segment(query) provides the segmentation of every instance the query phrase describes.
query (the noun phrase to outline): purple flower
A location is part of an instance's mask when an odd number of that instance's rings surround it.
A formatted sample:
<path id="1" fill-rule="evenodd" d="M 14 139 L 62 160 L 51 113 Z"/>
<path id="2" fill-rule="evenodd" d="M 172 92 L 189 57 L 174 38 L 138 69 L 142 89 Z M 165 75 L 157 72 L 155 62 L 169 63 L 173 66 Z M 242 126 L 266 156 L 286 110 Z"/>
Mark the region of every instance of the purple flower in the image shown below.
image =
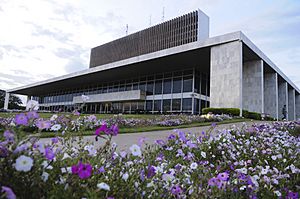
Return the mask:
<path id="1" fill-rule="evenodd" d="M 140 180 L 143 182 L 145 179 L 145 172 L 143 168 L 141 171 L 140 169 Z"/>
<path id="2" fill-rule="evenodd" d="M 59 142 L 59 139 L 56 137 L 51 139 L 53 145 L 54 144 L 55 144 Z"/>
<path id="3" fill-rule="evenodd" d="M 15 117 L 15 123 L 18 125 L 22 125 L 27 126 L 28 124 L 28 120 L 27 116 L 23 113 L 19 113 L 21 114 L 17 114 Z"/>
<path id="4" fill-rule="evenodd" d="M 78 172 L 78 176 L 82 179 L 85 179 L 90 177 L 92 173 L 92 166 L 89 164 L 80 164 Z"/>
<path id="5" fill-rule="evenodd" d="M 155 142 L 157 145 L 164 146 L 166 144 L 164 140 L 156 140 Z"/>
<path id="6" fill-rule="evenodd" d="M 171 188 L 171 192 L 172 194 L 177 196 L 181 194 L 183 191 L 181 187 L 179 186 L 181 185 L 176 185 Z"/>
<path id="7" fill-rule="evenodd" d="M 287 197 L 289 199 L 298 199 L 299 197 L 299 196 L 298 192 L 295 192 L 289 191 Z"/>
<path id="8" fill-rule="evenodd" d="M 30 119 L 35 119 L 39 118 L 39 114 L 35 111 L 31 111 L 26 114 L 29 120 Z"/>
<path id="9" fill-rule="evenodd" d="M 212 127 L 216 127 L 217 124 L 216 123 L 212 123 L 211 125 Z"/>
<path id="10" fill-rule="evenodd" d="M 156 174 L 155 169 L 153 166 L 150 166 L 148 167 L 147 178 L 151 178 Z"/>
<path id="11" fill-rule="evenodd" d="M 14 133 L 12 131 L 8 130 L 6 130 L 3 134 L 4 138 L 5 136 L 6 141 L 10 142 L 14 142 Z"/>
<path id="12" fill-rule="evenodd" d="M 25 150 L 27 150 L 28 147 L 27 144 L 23 144 L 19 146 L 14 150 L 13 154 L 14 153 L 18 153 L 21 152 Z"/>
<path id="13" fill-rule="evenodd" d="M 222 172 L 224 173 L 219 173 L 217 177 L 219 180 L 223 181 L 227 181 L 229 178 L 229 174 L 226 172 Z"/>
<path id="14" fill-rule="evenodd" d="M 51 148 L 50 147 L 46 147 L 45 150 L 45 157 L 49 160 L 53 160 L 55 156 L 55 154 Z"/>
<path id="15" fill-rule="evenodd" d="M 0 158 L 7 157 L 9 153 L 9 151 L 6 147 L 6 146 L 0 144 Z"/>
<path id="16" fill-rule="evenodd" d="M 105 170 L 104 166 L 101 166 L 98 170 L 99 173 L 104 173 L 105 171 Z"/>
<path id="17" fill-rule="evenodd" d="M 187 141 L 186 140 L 186 137 L 184 132 L 180 131 L 178 133 L 179 139 L 183 142 Z"/>
<path id="18" fill-rule="evenodd" d="M 120 154 L 121 157 L 124 158 L 126 157 L 127 153 L 126 151 L 121 151 Z"/>
<path id="19" fill-rule="evenodd" d="M 16 199 L 16 195 L 14 193 L 11 188 L 4 186 L 2 186 L 2 192 L 4 192 L 6 196 L 7 199 Z"/>
<path id="20" fill-rule="evenodd" d="M 221 182 L 218 178 L 212 177 L 214 178 L 209 179 L 208 184 L 210 186 L 216 186 L 220 188 L 221 186 Z"/>
<path id="21" fill-rule="evenodd" d="M 84 164 L 80 162 L 76 165 L 73 165 L 71 168 L 72 174 L 77 174 L 81 179 L 85 179 L 90 177 L 92 173 L 92 167 L 91 165 L 87 163 L 88 164 Z"/>
<path id="22" fill-rule="evenodd" d="M 49 129 L 51 126 L 51 122 L 49 120 L 45 120 L 39 119 L 41 120 L 36 121 L 35 124 L 40 130 L 47 129 Z"/>
<path id="23" fill-rule="evenodd" d="M 195 148 L 198 146 L 196 144 L 191 142 L 192 141 L 189 141 L 186 143 L 187 145 L 190 149 Z"/>
<path id="24" fill-rule="evenodd" d="M 174 134 L 170 134 L 168 137 L 168 140 L 172 140 L 177 138 L 176 137 Z"/>
<path id="25" fill-rule="evenodd" d="M 95 134 L 96 135 L 98 135 L 99 136 L 101 132 L 103 132 L 107 134 L 108 130 L 108 128 L 106 124 L 103 124 L 100 128 L 96 129 Z"/>
<path id="26" fill-rule="evenodd" d="M 112 125 L 110 129 L 110 133 L 113 137 L 114 136 L 118 135 L 119 131 L 119 129 L 117 125 Z"/>
<path id="27" fill-rule="evenodd" d="M 141 147 L 145 141 L 147 139 L 144 137 L 142 137 L 138 139 L 138 145 Z"/>

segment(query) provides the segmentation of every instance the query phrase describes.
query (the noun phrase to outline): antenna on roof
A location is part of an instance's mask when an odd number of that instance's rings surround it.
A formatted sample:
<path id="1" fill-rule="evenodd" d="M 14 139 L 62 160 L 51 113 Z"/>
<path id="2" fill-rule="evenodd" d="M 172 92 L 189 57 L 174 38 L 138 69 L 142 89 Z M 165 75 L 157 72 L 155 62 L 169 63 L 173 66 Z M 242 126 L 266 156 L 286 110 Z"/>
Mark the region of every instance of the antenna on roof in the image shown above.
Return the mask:
<path id="1" fill-rule="evenodd" d="M 162 22 L 164 22 L 165 14 L 165 7 L 163 7 L 162 16 Z"/>
<path id="2" fill-rule="evenodd" d="M 128 34 L 128 24 L 126 24 L 126 37 Z"/>
<path id="3" fill-rule="evenodd" d="M 152 24 L 152 15 L 150 15 L 149 20 L 149 26 L 153 25 Z"/>

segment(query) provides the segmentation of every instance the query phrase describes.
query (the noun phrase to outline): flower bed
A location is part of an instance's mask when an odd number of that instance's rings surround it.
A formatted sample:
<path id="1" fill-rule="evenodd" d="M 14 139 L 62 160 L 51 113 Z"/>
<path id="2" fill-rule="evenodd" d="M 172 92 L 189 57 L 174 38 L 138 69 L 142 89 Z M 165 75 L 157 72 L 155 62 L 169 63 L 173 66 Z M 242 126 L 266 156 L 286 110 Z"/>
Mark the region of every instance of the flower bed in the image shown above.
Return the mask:
<path id="1" fill-rule="evenodd" d="M 51 143 L 44 145 L 39 143 L 36 137 L 28 135 L 24 130 L 27 121 L 22 116 L 18 124 L 5 126 L 6 130 L 1 134 L 0 153 L 0 184 L 3 196 L 10 198 L 20 197 L 25 198 L 162 198 L 284 198 L 298 198 L 300 189 L 300 160 L 300 138 L 291 135 L 288 131 L 299 127 L 300 123 L 291 122 L 257 125 L 240 129 L 230 129 L 217 132 L 202 132 L 200 136 L 184 133 L 179 130 L 164 140 L 157 140 L 155 145 L 145 145 L 142 139 L 125 151 L 117 151 L 117 146 L 111 143 L 111 137 L 118 135 L 118 126 L 106 124 L 95 130 L 95 140 L 103 139 L 107 142 L 99 148 L 82 142 L 82 139 L 74 139 L 67 127 L 73 125 L 74 120 L 64 120 L 62 127 L 58 132 L 63 132 L 62 136 L 51 139 Z M 47 122 L 39 119 L 41 127 L 48 126 Z M 27 122 L 32 122 L 34 118 L 30 118 Z"/>

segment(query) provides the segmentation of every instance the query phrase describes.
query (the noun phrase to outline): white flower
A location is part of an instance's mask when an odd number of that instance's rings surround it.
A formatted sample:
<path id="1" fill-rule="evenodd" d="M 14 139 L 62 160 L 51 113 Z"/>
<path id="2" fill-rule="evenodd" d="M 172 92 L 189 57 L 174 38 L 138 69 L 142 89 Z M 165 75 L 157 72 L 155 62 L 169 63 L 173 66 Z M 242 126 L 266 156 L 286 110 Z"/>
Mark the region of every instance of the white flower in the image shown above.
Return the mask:
<path id="1" fill-rule="evenodd" d="M 198 164 L 195 162 L 193 162 L 190 166 L 191 169 L 197 169 Z"/>
<path id="2" fill-rule="evenodd" d="M 268 169 L 262 168 L 261 173 L 263 175 L 264 175 L 268 173 Z"/>
<path id="3" fill-rule="evenodd" d="M 26 111 L 33 111 L 31 110 L 37 111 L 39 109 L 39 105 L 38 101 L 33 100 L 29 100 L 27 103 L 26 107 Z"/>
<path id="4" fill-rule="evenodd" d="M 46 182 L 48 180 L 49 174 L 47 172 L 43 172 L 41 177 L 44 182 Z"/>
<path id="5" fill-rule="evenodd" d="M 107 184 L 103 182 L 102 182 L 98 184 L 97 183 L 97 188 L 102 189 L 108 191 L 110 191 L 110 186 Z"/>
<path id="6" fill-rule="evenodd" d="M 205 158 L 206 158 L 206 153 L 202 151 L 201 154 L 202 157 Z"/>
<path id="7" fill-rule="evenodd" d="M 241 169 L 237 169 L 235 170 L 241 173 L 246 174 L 247 174 L 247 170 L 248 172 L 247 168 L 242 168 Z"/>
<path id="8" fill-rule="evenodd" d="M 69 158 L 71 158 L 71 156 L 66 153 L 64 153 L 62 160 Z"/>
<path id="9" fill-rule="evenodd" d="M 44 169 L 49 169 L 50 170 L 54 168 L 50 165 L 49 164 L 46 160 L 44 161 L 43 161 L 41 165 L 42 165 Z"/>
<path id="10" fill-rule="evenodd" d="M 58 117 L 59 116 L 55 114 L 51 116 L 50 121 L 53 121 L 57 119 Z"/>
<path id="11" fill-rule="evenodd" d="M 166 181 L 172 181 L 174 178 L 174 176 L 170 174 L 163 174 L 162 177 L 163 180 Z"/>
<path id="12" fill-rule="evenodd" d="M 240 190 L 245 190 L 246 188 L 245 184 L 244 186 L 242 186 L 241 185 Z"/>
<path id="13" fill-rule="evenodd" d="M 274 155 L 270 157 L 273 159 L 271 160 L 276 160 L 277 158 L 278 157 Z"/>
<path id="14" fill-rule="evenodd" d="M 131 151 L 133 156 L 141 156 L 141 150 L 139 146 L 135 144 L 130 147 L 130 151 Z"/>
<path id="15" fill-rule="evenodd" d="M 122 175 L 122 179 L 125 181 L 127 181 L 129 176 L 127 172 L 126 173 Z"/>
<path id="16" fill-rule="evenodd" d="M 27 156 L 21 155 L 20 157 L 16 159 L 16 162 L 15 167 L 17 171 L 23 171 L 25 172 L 30 171 L 33 165 L 33 159 Z"/>
<path id="17" fill-rule="evenodd" d="M 282 195 L 280 191 L 274 191 L 274 195 L 275 194 L 279 197 Z"/>
<path id="18" fill-rule="evenodd" d="M 81 97 L 83 102 L 86 102 L 90 99 L 89 96 L 83 95 Z"/>
<path id="19" fill-rule="evenodd" d="M 60 124 L 56 124 L 54 125 L 49 129 L 52 131 L 57 131 L 61 129 L 61 125 Z"/>
<path id="20" fill-rule="evenodd" d="M 97 151 L 94 147 L 93 145 L 87 145 L 83 148 L 88 151 L 90 156 L 96 156 L 97 152 Z"/>

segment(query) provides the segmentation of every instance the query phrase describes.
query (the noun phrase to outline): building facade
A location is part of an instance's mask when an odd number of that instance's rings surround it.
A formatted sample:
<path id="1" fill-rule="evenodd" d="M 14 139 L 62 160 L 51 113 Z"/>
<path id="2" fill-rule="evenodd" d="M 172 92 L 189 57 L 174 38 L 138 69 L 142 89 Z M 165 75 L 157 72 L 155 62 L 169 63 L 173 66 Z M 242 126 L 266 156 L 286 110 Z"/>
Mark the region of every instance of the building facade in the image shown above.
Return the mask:
<path id="1" fill-rule="evenodd" d="M 198 10 L 188 14 L 96 47 L 91 50 L 90 65 L 89 69 L 25 86 L 7 91 L 7 95 L 11 93 L 22 94 L 39 101 L 41 109 L 52 111 L 60 110 L 71 111 L 84 103 L 83 111 L 90 113 L 182 113 L 199 114 L 204 107 L 227 107 L 245 109 L 251 111 L 268 114 L 273 117 L 281 119 L 282 106 L 286 105 L 288 113 L 288 119 L 292 120 L 300 117 L 300 90 L 282 73 L 278 67 L 241 32 L 236 32 L 215 37 L 209 37 L 209 18 L 202 11 Z M 87 101 L 83 101 L 82 94 L 89 97 Z"/>

